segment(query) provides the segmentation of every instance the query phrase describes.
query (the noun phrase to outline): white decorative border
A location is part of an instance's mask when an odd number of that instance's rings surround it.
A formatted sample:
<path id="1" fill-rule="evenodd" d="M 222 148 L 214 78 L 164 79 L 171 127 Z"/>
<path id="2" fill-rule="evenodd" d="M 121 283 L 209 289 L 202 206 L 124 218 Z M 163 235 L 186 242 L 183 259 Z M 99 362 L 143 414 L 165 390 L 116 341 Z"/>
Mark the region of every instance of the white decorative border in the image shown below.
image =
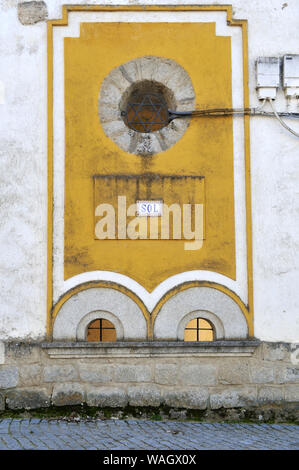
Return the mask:
<path id="1" fill-rule="evenodd" d="M 215 22 L 217 36 L 231 36 L 232 86 L 232 95 L 233 107 L 243 107 L 243 73 L 242 32 L 241 28 L 227 26 L 227 12 L 201 11 L 165 11 L 123 12 L 119 11 L 111 12 L 69 12 L 69 23 L 67 27 L 53 27 L 53 139 L 53 163 L 54 173 L 53 192 L 54 196 L 53 225 L 53 297 L 54 303 L 68 290 L 84 282 L 95 280 L 109 280 L 124 286 L 136 293 L 150 311 L 168 290 L 187 281 L 201 280 L 215 282 L 225 286 L 237 294 L 246 305 L 248 301 L 246 227 L 245 170 L 243 117 L 233 117 L 234 173 L 235 226 L 236 271 L 236 281 L 220 274 L 209 271 L 199 270 L 184 272 L 170 277 L 161 283 L 150 294 L 145 288 L 128 276 L 107 271 L 95 271 L 83 273 L 64 281 L 64 163 L 65 159 L 64 116 L 64 37 L 80 37 L 80 22 Z"/>

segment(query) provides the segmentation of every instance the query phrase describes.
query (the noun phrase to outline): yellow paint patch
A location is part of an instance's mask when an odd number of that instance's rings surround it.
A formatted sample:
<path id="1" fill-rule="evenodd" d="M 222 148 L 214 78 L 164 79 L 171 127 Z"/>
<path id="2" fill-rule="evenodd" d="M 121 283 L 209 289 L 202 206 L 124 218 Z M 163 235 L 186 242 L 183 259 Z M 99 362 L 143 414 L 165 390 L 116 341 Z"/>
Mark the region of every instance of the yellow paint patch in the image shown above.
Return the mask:
<path id="1" fill-rule="evenodd" d="M 101 83 L 111 70 L 132 59 L 148 55 L 164 57 L 174 60 L 186 70 L 192 81 L 196 96 L 197 108 L 232 107 L 231 62 L 230 38 L 215 36 L 215 23 L 193 23 L 189 24 L 171 23 L 82 23 L 80 38 L 65 38 L 65 100 L 66 134 L 65 189 L 65 279 L 86 271 L 101 270 L 113 271 L 130 276 L 150 291 L 169 276 L 185 271 L 202 269 L 214 271 L 235 279 L 234 197 L 232 118 L 192 118 L 191 123 L 184 136 L 170 149 L 150 157 L 134 155 L 123 151 L 105 135 L 98 118 L 98 97 Z M 94 175 L 139 175 L 148 173 L 160 175 L 183 175 L 203 176 L 205 181 L 205 238 L 202 249 L 198 251 L 185 251 L 183 240 L 94 240 Z M 169 198 L 173 198 L 174 189 L 169 188 Z"/>

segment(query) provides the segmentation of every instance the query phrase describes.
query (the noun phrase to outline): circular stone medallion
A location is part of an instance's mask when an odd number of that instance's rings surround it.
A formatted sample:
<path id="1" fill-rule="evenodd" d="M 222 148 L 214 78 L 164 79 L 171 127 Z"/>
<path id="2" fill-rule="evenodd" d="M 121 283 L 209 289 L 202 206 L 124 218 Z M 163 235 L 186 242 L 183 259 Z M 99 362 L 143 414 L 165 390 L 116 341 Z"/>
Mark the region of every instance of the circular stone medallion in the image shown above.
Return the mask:
<path id="1" fill-rule="evenodd" d="M 98 102 L 98 112 L 101 124 L 106 136 L 116 143 L 121 149 L 127 152 L 139 155 L 152 155 L 166 150 L 173 146 L 184 134 L 190 122 L 190 118 L 183 118 L 168 122 L 168 110 L 193 111 L 195 103 L 195 94 L 191 80 L 185 69 L 174 61 L 166 58 L 147 56 L 130 61 L 114 69 L 106 76 L 101 85 Z"/>

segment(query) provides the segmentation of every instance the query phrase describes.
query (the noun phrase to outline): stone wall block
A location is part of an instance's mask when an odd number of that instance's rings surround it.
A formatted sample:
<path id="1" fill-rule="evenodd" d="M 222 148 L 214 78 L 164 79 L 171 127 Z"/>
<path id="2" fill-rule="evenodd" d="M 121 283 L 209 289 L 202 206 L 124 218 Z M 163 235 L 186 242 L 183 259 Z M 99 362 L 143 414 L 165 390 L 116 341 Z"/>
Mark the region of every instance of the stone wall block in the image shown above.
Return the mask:
<path id="1" fill-rule="evenodd" d="M 260 405 L 264 405 L 281 404 L 284 400 L 284 391 L 282 387 L 268 386 L 264 386 L 258 389 L 258 402 Z"/>
<path id="2" fill-rule="evenodd" d="M 290 360 L 290 350 L 289 345 L 282 343 L 264 343 L 262 346 L 262 356 L 265 361 L 286 361 Z"/>
<path id="3" fill-rule="evenodd" d="M 132 365 L 120 364 L 116 366 L 115 373 L 115 382 L 149 382 L 153 379 L 152 374 L 151 367 L 148 365 Z"/>
<path id="4" fill-rule="evenodd" d="M 46 2 L 42 1 L 31 1 L 27 2 L 23 2 L 18 4 L 18 18 L 20 22 L 24 25 L 31 25 L 41 21 L 45 21 L 48 15 Z"/>
<path id="5" fill-rule="evenodd" d="M 56 406 L 79 405 L 85 402 L 85 392 L 84 388 L 81 384 L 77 383 L 65 383 L 63 384 L 55 384 L 53 389 L 52 398 L 52 404 Z"/>
<path id="6" fill-rule="evenodd" d="M 132 406 L 160 406 L 162 402 L 162 398 L 160 389 L 156 386 L 152 385 L 147 386 L 147 385 L 133 386 L 128 388 L 129 404 Z"/>
<path id="7" fill-rule="evenodd" d="M 299 398 L 299 384 L 292 384 L 290 385 L 286 385 L 285 388 L 285 401 L 288 402 L 297 402 L 298 404 Z"/>
<path id="8" fill-rule="evenodd" d="M 156 364 L 155 369 L 155 383 L 160 384 L 170 385 L 174 385 L 177 384 L 178 366 L 175 364 Z"/>
<path id="9" fill-rule="evenodd" d="M 36 388 L 26 389 L 11 390 L 6 393 L 6 403 L 9 409 L 24 409 L 28 410 L 49 407 L 50 405 L 50 394 L 47 389 L 43 388 Z"/>
<path id="10" fill-rule="evenodd" d="M 274 368 L 272 367 L 265 367 L 260 364 L 262 363 L 259 363 L 251 367 L 252 384 L 253 383 L 273 383 L 274 381 Z"/>
<path id="11" fill-rule="evenodd" d="M 44 382 L 65 382 L 74 381 L 78 379 L 78 374 L 74 366 L 69 364 L 70 365 L 53 365 L 45 367 L 43 377 Z"/>
<path id="12" fill-rule="evenodd" d="M 80 378 L 83 382 L 96 383 L 105 383 L 113 381 L 113 372 L 114 370 L 113 365 L 99 365 L 93 364 L 95 365 L 80 364 L 79 369 Z"/>
<path id="13" fill-rule="evenodd" d="M 40 362 L 42 359 L 47 357 L 46 353 L 41 349 L 39 344 L 12 341 L 5 344 L 5 362 L 12 364 L 32 364 Z"/>
<path id="14" fill-rule="evenodd" d="M 256 391 L 255 387 L 243 387 L 241 388 L 224 388 L 220 390 L 211 391 L 210 398 L 210 405 L 211 409 L 228 408 L 236 408 L 241 407 L 254 406 L 257 404 L 257 400 Z"/>
<path id="15" fill-rule="evenodd" d="M 0 393 L 0 411 L 4 410 L 5 408 L 5 395 L 2 393 Z"/>
<path id="16" fill-rule="evenodd" d="M 279 369 L 277 372 L 276 377 L 276 383 L 278 384 L 291 383 L 299 383 L 299 367 L 295 365 L 291 365 Z"/>
<path id="17" fill-rule="evenodd" d="M 25 365 L 21 367 L 19 371 L 21 384 L 25 386 L 29 386 L 40 385 L 41 381 L 41 374 L 42 368 L 40 364 L 28 364 L 30 365 Z"/>
<path id="18" fill-rule="evenodd" d="M 19 377 L 18 368 L 14 366 L 9 366 L 7 367 L 1 367 L 0 370 L 0 389 L 5 389 L 12 388 L 17 386 L 19 381 Z"/>
<path id="19" fill-rule="evenodd" d="M 217 370 L 215 366 L 211 364 L 193 364 L 191 365 L 181 366 L 179 373 L 179 378 L 182 385 L 217 385 Z"/>
<path id="20" fill-rule="evenodd" d="M 203 388 L 197 389 L 188 389 L 172 390 L 164 391 L 163 397 L 165 405 L 171 407 L 179 408 L 198 409 L 205 409 L 207 408 L 209 393 L 207 389 Z"/>
<path id="21" fill-rule="evenodd" d="M 218 372 L 218 380 L 220 384 L 236 384 L 234 385 L 242 384 L 246 384 L 250 383 L 250 370 L 249 366 L 248 361 L 244 360 L 229 360 L 228 361 L 226 357 L 225 360 L 221 361 Z"/>
<path id="22" fill-rule="evenodd" d="M 115 387 L 90 387 L 87 391 L 87 395 L 86 402 L 88 406 L 105 407 L 125 407 L 128 403 L 128 397 L 126 392 L 122 389 Z"/>
<path id="23" fill-rule="evenodd" d="M 4 364 L 5 362 L 5 343 L 1 341 L 0 342 L 0 365 Z"/>

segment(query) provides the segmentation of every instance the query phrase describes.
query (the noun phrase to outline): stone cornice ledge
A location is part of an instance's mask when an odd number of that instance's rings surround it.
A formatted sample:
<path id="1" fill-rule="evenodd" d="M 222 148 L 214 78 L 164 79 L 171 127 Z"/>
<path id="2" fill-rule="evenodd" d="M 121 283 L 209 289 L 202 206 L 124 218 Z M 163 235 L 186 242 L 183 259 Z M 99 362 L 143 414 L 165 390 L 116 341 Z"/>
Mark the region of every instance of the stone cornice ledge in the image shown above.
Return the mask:
<path id="1" fill-rule="evenodd" d="M 97 358 L 104 357 L 108 358 L 143 357 L 183 357 L 187 356 L 196 357 L 203 357 L 240 356 L 252 356 L 256 348 L 261 344 L 259 340 L 254 339 L 252 340 L 222 340 L 210 342 L 194 342 L 172 341 L 126 341 L 111 343 L 65 342 L 54 342 L 42 343 L 42 348 L 46 350 L 50 358 L 59 358 L 63 359 L 74 358 Z"/>

